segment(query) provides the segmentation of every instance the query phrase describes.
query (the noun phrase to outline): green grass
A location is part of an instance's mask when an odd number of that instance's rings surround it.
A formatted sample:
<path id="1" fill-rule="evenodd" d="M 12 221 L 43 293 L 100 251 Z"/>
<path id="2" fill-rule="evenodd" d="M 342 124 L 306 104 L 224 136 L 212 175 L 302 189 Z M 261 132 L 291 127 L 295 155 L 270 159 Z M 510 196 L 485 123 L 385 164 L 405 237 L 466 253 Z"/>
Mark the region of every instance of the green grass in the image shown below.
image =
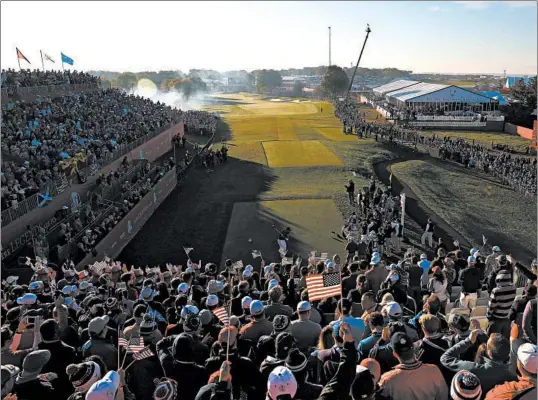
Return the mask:
<path id="1" fill-rule="evenodd" d="M 482 233 L 487 237 L 497 237 L 498 243 L 488 243 L 488 246 L 498 245 L 502 248 L 503 242 L 510 242 L 516 251 L 515 255 L 529 261 L 535 257 L 537 237 L 536 226 L 537 211 L 535 201 L 525 198 L 513 191 L 491 180 L 477 176 L 461 167 L 439 162 L 434 163 L 415 160 L 392 165 L 392 171 L 397 178 L 407 183 L 415 194 L 430 208 L 456 229 L 459 233 L 476 246 L 482 246 Z"/>

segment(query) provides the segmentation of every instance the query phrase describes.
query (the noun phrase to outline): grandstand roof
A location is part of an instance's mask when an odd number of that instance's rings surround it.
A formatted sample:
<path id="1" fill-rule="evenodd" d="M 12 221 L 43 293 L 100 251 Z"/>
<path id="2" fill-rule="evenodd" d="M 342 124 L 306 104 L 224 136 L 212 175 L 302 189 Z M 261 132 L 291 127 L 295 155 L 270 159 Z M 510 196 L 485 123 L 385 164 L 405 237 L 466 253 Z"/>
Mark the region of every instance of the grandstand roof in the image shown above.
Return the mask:
<path id="1" fill-rule="evenodd" d="M 499 105 L 504 105 L 508 104 L 508 103 L 502 94 L 497 91 L 480 91 L 482 92 L 477 92 L 479 93 L 499 101 Z"/>
<path id="2" fill-rule="evenodd" d="M 449 103 L 460 102 L 474 104 L 488 103 L 495 101 L 493 98 L 453 85 L 448 85 L 428 83 L 422 82 L 400 90 L 389 92 L 386 96 L 394 101 L 406 103 L 411 102 L 422 103 L 426 102 Z"/>
<path id="3" fill-rule="evenodd" d="M 417 84 L 398 90 L 392 92 L 388 94 L 390 98 L 391 97 L 403 102 L 441 90 L 449 87 L 449 85 L 438 84 L 419 82 Z"/>
<path id="4" fill-rule="evenodd" d="M 375 94 L 379 96 L 383 96 L 390 92 L 402 89 L 419 83 L 418 81 L 406 80 L 397 80 L 375 88 L 373 88 L 374 95 Z"/>

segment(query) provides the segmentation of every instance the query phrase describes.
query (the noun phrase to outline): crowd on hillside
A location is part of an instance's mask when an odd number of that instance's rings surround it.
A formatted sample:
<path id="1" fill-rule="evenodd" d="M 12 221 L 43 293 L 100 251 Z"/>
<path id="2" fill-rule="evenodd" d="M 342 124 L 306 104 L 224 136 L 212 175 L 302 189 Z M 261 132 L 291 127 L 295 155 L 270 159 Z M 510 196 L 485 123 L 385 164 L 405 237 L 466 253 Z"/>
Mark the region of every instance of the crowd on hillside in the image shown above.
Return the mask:
<path id="1" fill-rule="evenodd" d="M 102 160 L 107 154 L 115 151 L 122 145 L 132 142 L 146 135 L 164 130 L 172 123 L 179 122 L 182 112 L 138 96 L 129 96 L 117 90 L 109 90 L 88 93 L 81 93 L 55 98 L 38 98 L 33 102 L 14 101 L 2 102 L 2 152 L 4 160 L 9 157 L 2 165 L 2 203 L 11 206 L 14 201 L 20 201 L 41 189 L 45 183 L 57 178 L 63 169 L 73 169 L 73 160 L 77 157 L 85 161 L 81 164 Z"/>
<path id="2" fill-rule="evenodd" d="M 210 136 L 216 132 L 218 117 L 215 113 L 210 112 L 206 111 L 192 110 L 187 111 L 183 112 L 183 116 L 185 125 L 185 129 L 188 133 L 204 135 L 205 134 Z"/>
<path id="3" fill-rule="evenodd" d="M 50 70 L 44 71 L 37 69 L 32 70 L 28 69 L 15 70 L 10 68 L 6 70 L 2 69 L 1 74 L 1 87 L 14 88 L 23 87 L 61 85 L 68 84 L 99 84 L 99 78 L 84 72 L 72 71 L 59 71 Z"/>
<path id="4" fill-rule="evenodd" d="M 391 400 L 529 399 L 535 397 L 538 350 L 536 344 L 536 261 L 529 270 L 495 245 L 490 252 L 473 249 L 466 255 L 456 242 L 450 245 L 439 241 L 433 251 L 435 257 L 400 249 L 397 221 L 399 205 L 373 181 L 357 195 L 358 207 L 345 223 L 341 233 L 347 240 L 344 256 L 313 253 L 303 260 L 289 251 L 273 263 L 266 262 L 258 252 L 252 252 L 257 267 L 228 259 L 221 265 L 190 262 L 204 257 L 193 248 L 184 248 L 190 259 L 183 265 L 137 268 L 106 259 L 77 271 L 68 263 L 59 268 L 42 260 L 28 260 L 35 273 L 29 285 L 19 284 L 15 276 L 7 277 L 2 288 L 2 399 L 31 400 L 37 392 L 42 400 L 152 399 L 163 400 L 245 399 L 250 400 L 368 399 Z M 529 278 L 522 296 L 517 297 L 513 277 L 517 272 Z M 322 296 L 319 290 L 340 283 L 341 295 Z M 487 302 L 482 317 L 475 317 L 480 300 Z M 390 234 L 389 242 L 375 239 L 379 230 Z M 293 232 L 289 231 L 278 238 L 286 241 Z M 323 280 L 309 284 L 320 273 Z M 355 205 L 354 191 L 349 200 Z"/>
<path id="5" fill-rule="evenodd" d="M 458 162 L 470 168 L 476 168 L 488 174 L 495 176 L 505 184 L 526 195 L 535 196 L 537 192 L 536 157 L 518 156 L 497 148 L 491 149 L 477 143 L 472 143 L 465 139 L 456 137 L 426 136 L 415 130 L 405 127 L 398 127 L 391 124 L 384 125 L 368 123 L 361 114 L 359 104 L 350 100 L 345 101 L 334 101 L 335 115 L 344 123 L 344 132 L 349 133 L 355 132 L 359 137 L 373 137 L 386 140 L 393 144 L 410 144 L 415 146 L 419 144 L 433 148 L 437 150 L 441 158 Z"/>

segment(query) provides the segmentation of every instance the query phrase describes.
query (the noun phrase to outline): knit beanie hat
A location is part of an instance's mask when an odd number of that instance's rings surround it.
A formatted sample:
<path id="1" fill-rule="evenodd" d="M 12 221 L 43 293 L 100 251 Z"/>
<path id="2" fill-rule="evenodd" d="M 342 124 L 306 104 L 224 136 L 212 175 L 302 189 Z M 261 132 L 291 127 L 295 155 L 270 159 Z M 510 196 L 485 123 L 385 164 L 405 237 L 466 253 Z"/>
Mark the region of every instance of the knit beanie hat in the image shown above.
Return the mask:
<path id="1" fill-rule="evenodd" d="M 453 377 L 451 385 L 450 392 L 452 400 L 473 400 L 481 398 L 482 390 L 479 378 L 474 374 L 465 370 L 460 371 Z"/>
<path id="2" fill-rule="evenodd" d="M 371 373 L 367 368 L 360 366 L 356 368 L 361 370 L 357 372 L 351 386 L 351 390 L 352 398 L 356 400 L 364 398 L 371 395 L 375 391 L 375 386 L 374 379 Z"/>
<path id="3" fill-rule="evenodd" d="M 156 385 L 153 396 L 153 400 L 175 400 L 177 397 L 177 382 L 171 379 L 166 378 L 162 378 L 160 381 L 156 379 Z"/>
<path id="4" fill-rule="evenodd" d="M 299 349 L 294 348 L 290 350 L 285 362 L 285 366 L 291 371 L 294 372 L 298 372 L 303 371 L 307 364 L 307 359 L 305 355 L 301 353 Z"/>
<path id="5" fill-rule="evenodd" d="M 157 327 L 157 325 L 151 315 L 146 313 L 143 317 L 143 320 L 140 325 L 140 335 L 143 336 L 147 336 L 154 332 Z"/>
<path id="6" fill-rule="evenodd" d="M 284 359 L 288 354 L 291 348 L 295 346 L 296 342 L 294 336 L 289 332 L 281 332 L 276 338 L 275 343 L 277 356 L 276 358 L 280 359 Z"/>
<path id="7" fill-rule="evenodd" d="M 49 350 L 35 350 L 28 354 L 25 358 L 22 365 L 23 366 L 23 370 L 20 376 L 23 377 L 38 376 L 43 368 L 51 358 L 51 354 Z"/>
<path id="8" fill-rule="evenodd" d="M 101 372 L 100 368 L 98 364 L 92 361 L 88 361 L 80 364 L 71 364 L 67 366 L 66 371 L 69 380 L 72 384 L 76 392 L 84 393 L 88 391 L 91 386 L 101 378 Z"/>
<path id="9" fill-rule="evenodd" d="M 273 320 L 273 328 L 274 332 L 278 334 L 279 333 L 284 331 L 288 328 L 290 324 L 290 320 L 287 316 L 283 315 L 276 315 Z"/>

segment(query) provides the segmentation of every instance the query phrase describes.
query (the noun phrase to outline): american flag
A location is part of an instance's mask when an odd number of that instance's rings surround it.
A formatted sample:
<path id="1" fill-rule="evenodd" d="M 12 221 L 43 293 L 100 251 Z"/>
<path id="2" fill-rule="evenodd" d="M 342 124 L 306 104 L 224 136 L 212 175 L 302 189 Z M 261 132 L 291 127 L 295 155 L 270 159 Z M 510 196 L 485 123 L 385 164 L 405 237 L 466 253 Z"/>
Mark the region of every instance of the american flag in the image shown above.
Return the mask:
<path id="1" fill-rule="evenodd" d="M 126 338 L 120 337 L 118 340 L 118 346 L 127 348 L 127 351 L 136 353 L 139 352 L 144 349 L 144 342 L 142 337 L 138 338 L 132 338 L 129 340 L 124 339 Z"/>
<path id="2" fill-rule="evenodd" d="M 134 354 L 133 357 L 136 360 L 141 360 L 152 356 L 155 354 L 149 349 L 151 348 L 147 347 L 142 350 Z"/>
<path id="3" fill-rule="evenodd" d="M 334 296 L 337 296 L 341 294 L 341 286 L 340 273 L 330 273 L 326 274 L 322 274 L 310 275 L 306 277 L 306 283 L 308 290 L 308 296 L 310 302 L 327 298 Z"/>
<path id="4" fill-rule="evenodd" d="M 243 264 L 242 260 L 241 260 L 234 262 L 232 265 L 232 269 L 239 269 L 243 268 Z"/>
<path id="5" fill-rule="evenodd" d="M 229 316 L 227 311 L 224 306 L 222 306 L 213 310 L 213 314 L 226 326 L 230 325 L 229 324 Z"/>

